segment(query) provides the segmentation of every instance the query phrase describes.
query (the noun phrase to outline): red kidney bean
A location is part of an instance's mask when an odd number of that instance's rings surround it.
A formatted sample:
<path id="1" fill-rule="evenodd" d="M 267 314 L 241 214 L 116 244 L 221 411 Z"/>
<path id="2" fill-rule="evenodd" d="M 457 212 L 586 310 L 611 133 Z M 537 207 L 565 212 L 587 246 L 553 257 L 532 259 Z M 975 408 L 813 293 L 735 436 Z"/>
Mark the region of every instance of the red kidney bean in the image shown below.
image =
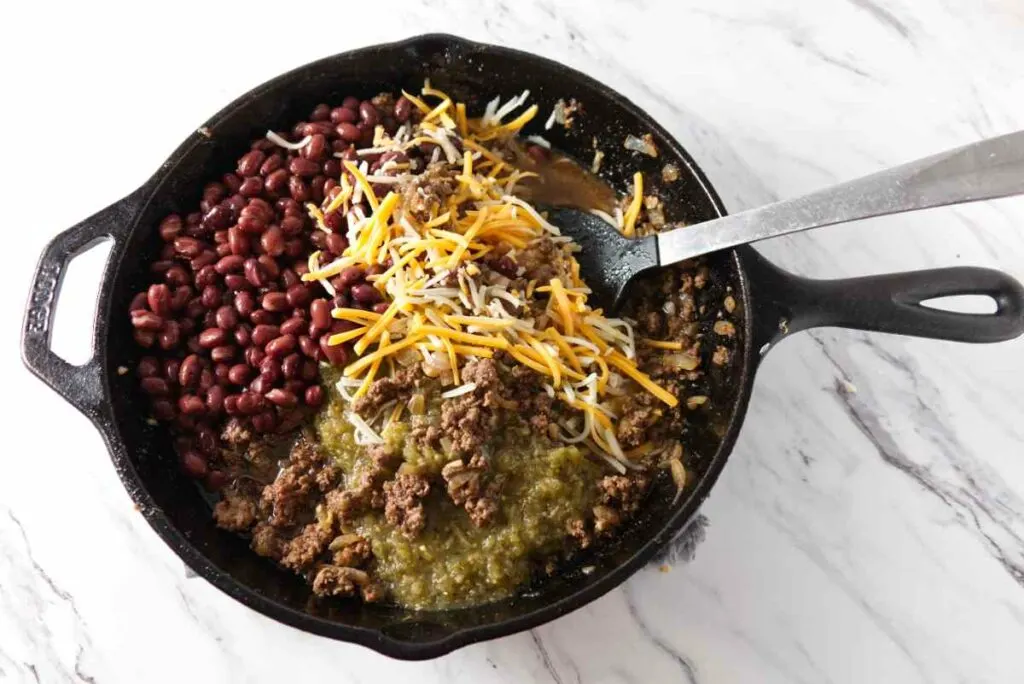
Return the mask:
<path id="1" fill-rule="evenodd" d="M 230 274 L 224 277 L 224 282 L 228 289 L 233 292 L 250 289 L 254 287 L 249 279 L 246 275 L 234 274 Z"/>
<path id="2" fill-rule="evenodd" d="M 226 192 L 232 194 L 237 193 L 243 180 L 239 176 L 233 173 L 226 173 L 222 178 L 223 185 L 225 186 Z"/>
<path id="3" fill-rule="evenodd" d="M 277 279 L 280 275 L 281 270 L 274 258 L 266 254 L 264 254 L 257 257 L 257 261 L 260 265 L 264 273 L 272 280 Z M 266 287 L 277 286 L 277 283 L 271 283 Z"/>
<path id="4" fill-rule="evenodd" d="M 376 126 L 379 121 L 379 115 L 375 106 L 369 101 L 362 101 L 359 106 L 359 111 L 361 122 L 367 126 L 372 127 Z"/>
<path id="5" fill-rule="evenodd" d="M 264 433 L 272 432 L 276 426 L 276 416 L 271 412 L 263 412 L 251 418 L 253 427 L 257 432 Z"/>
<path id="6" fill-rule="evenodd" d="M 237 415 L 239 411 L 238 407 L 239 395 L 235 394 L 225 396 L 223 405 L 225 413 L 231 416 Z"/>
<path id="7" fill-rule="evenodd" d="M 360 283 L 352 286 L 350 291 L 353 299 L 363 305 L 371 305 L 380 301 L 382 297 L 379 291 L 373 286 L 366 283 Z"/>
<path id="8" fill-rule="evenodd" d="M 159 233 L 162 240 L 166 242 L 170 242 L 182 232 L 184 225 L 181 217 L 176 214 L 171 214 L 162 220 L 159 226 Z"/>
<path id="9" fill-rule="evenodd" d="M 243 385 L 249 380 L 252 375 L 252 368 L 246 364 L 239 363 L 232 366 L 229 371 L 228 378 L 231 383 L 237 385 Z"/>
<path id="10" fill-rule="evenodd" d="M 185 236 L 180 236 L 174 239 L 174 248 L 177 253 L 190 258 L 196 256 L 202 251 L 203 247 L 202 243 L 198 240 L 194 238 Z"/>
<path id="11" fill-rule="evenodd" d="M 229 228 L 228 235 L 228 243 L 232 254 L 244 257 L 250 253 L 251 246 L 248 238 L 239 226 Z"/>
<path id="12" fill-rule="evenodd" d="M 236 343 L 243 348 L 249 346 L 251 343 L 251 335 L 252 329 L 250 325 L 246 324 L 239 324 L 233 332 Z"/>
<path id="13" fill-rule="evenodd" d="M 142 310 L 136 310 L 131 313 L 131 320 L 133 327 L 139 330 L 155 332 L 161 329 L 164 322 L 162 318 L 153 312 Z"/>
<path id="14" fill-rule="evenodd" d="M 264 309 L 273 312 L 281 312 L 290 309 L 288 298 L 286 294 L 279 292 L 269 292 L 263 296 L 261 303 Z"/>
<path id="15" fill-rule="evenodd" d="M 238 191 L 243 197 L 254 197 L 259 195 L 263 189 L 263 183 L 259 176 L 254 175 L 245 179 L 242 183 Z"/>
<path id="16" fill-rule="evenodd" d="M 227 330 L 231 330 L 237 326 L 239 322 L 239 317 L 237 312 L 232 306 L 224 305 L 216 310 L 216 319 L 218 327 Z"/>
<path id="17" fill-rule="evenodd" d="M 342 345 L 329 345 L 328 342 L 329 337 L 326 335 L 320 338 L 319 343 L 322 352 L 328 363 L 337 366 L 342 366 L 346 364 L 348 355 Z"/>
<path id="18" fill-rule="evenodd" d="M 196 258 L 191 259 L 190 266 L 194 272 L 195 272 L 208 265 L 215 263 L 218 259 L 218 255 L 216 251 L 212 249 L 208 249 L 199 254 Z"/>
<path id="19" fill-rule="evenodd" d="M 333 126 L 331 123 L 324 121 L 318 121 L 314 122 L 308 122 L 301 127 L 299 134 L 303 136 L 309 135 L 310 136 L 321 134 L 327 136 L 331 135 L 333 132 Z"/>
<path id="20" fill-rule="evenodd" d="M 280 330 L 278 326 L 273 325 L 261 324 L 254 327 L 251 337 L 253 344 L 262 347 L 272 340 L 280 336 Z"/>
<path id="21" fill-rule="evenodd" d="M 158 360 L 152 356 L 146 356 L 141 358 L 136 368 L 137 375 L 141 378 L 150 377 L 159 373 L 160 366 Z"/>
<path id="22" fill-rule="evenodd" d="M 300 233 L 304 227 L 304 222 L 302 218 L 297 216 L 287 216 L 282 219 L 279 225 L 281 232 L 286 236 L 294 236 Z"/>
<path id="23" fill-rule="evenodd" d="M 208 474 L 208 465 L 206 460 L 198 451 L 192 450 L 181 452 L 180 459 L 180 464 L 183 471 L 186 475 L 195 479 L 200 479 L 204 477 Z"/>
<path id="24" fill-rule="evenodd" d="M 330 121 L 336 125 L 344 123 L 354 123 L 358 118 L 358 113 L 353 108 L 337 107 L 330 112 Z"/>
<path id="25" fill-rule="evenodd" d="M 311 359 L 306 359 L 303 364 L 300 375 L 301 379 L 307 382 L 312 382 L 318 379 L 319 373 L 317 363 Z"/>
<path id="26" fill-rule="evenodd" d="M 193 394 L 185 394 L 180 397 L 178 401 L 178 408 L 181 413 L 185 415 L 193 416 L 202 415 L 205 411 L 205 404 L 199 397 Z"/>
<path id="27" fill-rule="evenodd" d="M 152 331 L 137 329 L 133 331 L 133 338 L 140 347 L 147 348 L 151 348 L 156 341 L 157 334 Z"/>
<path id="28" fill-rule="evenodd" d="M 234 299 L 234 307 L 241 317 L 247 317 L 255 310 L 256 304 L 254 295 L 250 292 L 246 291 L 235 292 Z"/>
<path id="29" fill-rule="evenodd" d="M 250 391 L 258 395 L 264 395 L 272 389 L 275 380 L 274 376 L 268 373 L 261 373 L 257 378 L 250 383 L 249 388 Z"/>
<path id="30" fill-rule="evenodd" d="M 352 143 L 358 142 L 362 136 L 362 132 L 357 126 L 352 123 L 347 122 L 343 122 L 337 125 L 336 130 L 339 137 L 343 140 Z"/>
<path id="31" fill-rule="evenodd" d="M 261 267 L 259 262 L 254 258 L 250 258 L 245 261 L 243 266 L 244 274 L 244 278 L 254 287 L 263 287 L 266 283 L 266 278 Z"/>
<path id="32" fill-rule="evenodd" d="M 278 360 L 271 356 L 266 356 L 260 361 L 259 370 L 261 375 L 267 375 L 269 382 L 274 383 L 280 379 L 282 371 L 281 370 L 281 366 Z"/>
<path id="33" fill-rule="evenodd" d="M 242 213 L 238 221 L 237 228 L 245 234 L 256 235 L 260 234 L 265 229 L 267 221 L 264 217 L 249 213 L 249 206 Z"/>
<path id="34" fill-rule="evenodd" d="M 287 409 L 294 408 L 298 402 L 297 397 L 290 391 L 284 389 L 276 388 L 266 392 L 266 398 L 273 404 L 279 407 Z"/>
<path id="35" fill-rule="evenodd" d="M 176 255 L 173 251 L 173 244 L 168 244 L 167 247 L 169 247 L 172 253 L 166 258 L 162 258 L 159 260 L 150 264 L 150 271 L 155 274 L 159 275 L 164 274 L 171 268 L 175 266 L 175 262 L 171 260 Z"/>
<path id="36" fill-rule="evenodd" d="M 326 248 L 326 243 L 327 233 L 317 230 L 312 233 L 309 237 L 309 240 L 315 248 L 322 250 Z"/>
<path id="37" fill-rule="evenodd" d="M 323 160 L 326 156 L 327 152 L 327 139 L 324 134 L 319 133 L 312 136 L 309 143 L 300 151 L 304 158 L 315 162 Z M 292 172 L 297 174 L 297 171 Z"/>
<path id="38" fill-rule="evenodd" d="M 291 352 L 296 347 L 296 337 L 293 335 L 283 335 L 271 341 L 265 346 L 265 351 L 268 355 L 281 358 Z"/>
<path id="39" fill-rule="evenodd" d="M 162 378 L 153 376 L 141 379 L 140 385 L 144 392 L 152 396 L 166 396 L 169 392 L 169 384 Z"/>
<path id="40" fill-rule="evenodd" d="M 223 409 L 226 393 L 225 388 L 218 384 L 212 387 L 206 392 L 205 401 L 206 409 L 210 414 L 215 415 L 219 414 Z"/>
<path id="41" fill-rule="evenodd" d="M 395 120 L 399 123 L 404 123 L 408 121 L 412 112 L 412 102 L 403 96 L 396 100 L 393 111 Z"/>
<path id="42" fill-rule="evenodd" d="M 198 424 L 195 430 L 195 443 L 200 452 L 207 456 L 215 456 L 218 452 L 218 439 L 213 429 L 204 424 Z"/>
<path id="43" fill-rule="evenodd" d="M 211 358 L 214 362 L 219 363 L 230 361 L 234 357 L 236 350 L 234 346 L 230 345 L 224 345 L 213 348 L 211 351 Z"/>
<path id="44" fill-rule="evenodd" d="M 389 306 L 388 302 L 380 302 L 372 306 L 372 311 L 379 314 L 382 314 L 388 310 Z"/>
<path id="45" fill-rule="evenodd" d="M 261 401 L 259 396 L 249 392 L 242 392 L 237 401 L 237 407 L 239 412 L 246 415 L 250 415 L 260 410 Z"/>
<path id="46" fill-rule="evenodd" d="M 133 313 L 136 311 L 145 311 L 148 305 L 148 292 L 142 292 L 135 294 L 129 306 L 129 313 Z"/>
<path id="47" fill-rule="evenodd" d="M 330 327 L 331 319 L 331 307 L 329 302 L 325 299 L 320 298 L 312 301 L 310 308 L 311 322 L 316 329 L 325 330 Z"/>
<path id="48" fill-rule="evenodd" d="M 210 285 L 204 288 L 200 296 L 200 300 L 206 309 L 216 309 L 221 303 L 223 298 L 223 294 L 220 288 L 215 285 Z"/>
<path id="49" fill-rule="evenodd" d="M 180 311 L 186 308 L 194 293 L 193 289 L 187 285 L 185 286 L 180 286 L 175 289 L 171 299 L 170 305 L 171 311 Z M 186 321 L 180 321 L 183 323 Z"/>
<path id="50" fill-rule="evenodd" d="M 352 96 L 346 96 L 341 103 L 343 107 L 357 111 L 359 106 L 360 102 L 359 98 Z"/>
<path id="51" fill-rule="evenodd" d="M 176 287 L 190 284 L 191 278 L 187 271 L 182 266 L 175 265 L 169 268 L 168 268 L 165 274 L 165 280 L 167 284 Z"/>
<path id="52" fill-rule="evenodd" d="M 258 150 L 251 150 L 240 158 L 237 167 L 237 172 L 239 176 L 246 177 L 253 176 L 257 174 L 260 167 L 263 163 L 265 159 L 265 154 Z"/>
<path id="53" fill-rule="evenodd" d="M 297 353 L 292 353 L 285 357 L 281 364 L 281 372 L 286 379 L 293 379 L 298 377 L 301 373 L 302 357 Z"/>
<path id="54" fill-rule="evenodd" d="M 291 176 L 288 181 L 288 192 L 293 200 L 304 203 L 316 198 L 308 184 L 304 180 L 298 176 Z"/>
<path id="55" fill-rule="evenodd" d="M 209 209 L 203 218 L 203 226 L 214 230 L 227 228 L 231 222 L 231 211 L 229 207 L 223 204 L 219 204 Z"/>
<path id="56" fill-rule="evenodd" d="M 286 169 L 281 168 L 266 176 L 264 184 L 265 190 L 272 194 L 279 194 L 287 187 L 290 176 Z"/>
<path id="57" fill-rule="evenodd" d="M 331 253 L 337 256 L 341 256 L 344 251 L 348 248 L 348 241 L 345 237 L 338 233 L 329 233 L 327 236 L 325 246 Z"/>
<path id="58" fill-rule="evenodd" d="M 184 388 L 192 387 L 198 383 L 202 369 L 202 362 L 200 358 L 197 354 L 190 354 L 182 361 L 178 370 L 177 377 L 179 384 Z"/>
<path id="59" fill-rule="evenodd" d="M 217 274 L 224 275 L 237 272 L 243 268 L 245 261 L 243 256 L 235 254 L 223 257 L 215 264 L 214 268 Z"/>
<path id="60" fill-rule="evenodd" d="M 266 177 L 280 169 L 284 166 L 284 156 L 279 152 L 275 152 L 267 158 L 261 166 L 259 172 L 261 176 Z"/>
<path id="61" fill-rule="evenodd" d="M 171 289 L 165 284 L 160 283 L 149 286 L 147 293 L 147 302 L 151 311 L 158 316 L 165 317 L 170 313 L 171 305 Z"/>
<path id="62" fill-rule="evenodd" d="M 338 277 L 343 287 L 350 286 L 362 280 L 365 275 L 362 268 L 355 266 L 349 266 L 341 271 Z"/>
<path id="63" fill-rule="evenodd" d="M 315 122 L 318 121 L 324 121 L 329 119 L 331 109 L 328 104 L 321 103 L 314 108 L 310 116 L 310 120 Z"/>
<path id="64" fill-rule="evenodd" d="M 300 277 L 296 274 L 294 270 L 290 268 L 281 269 L 280 276 L 281 284 L 286 289 L 296 284 L 301 283 Z"/>
<path id="65" fill-rule="evenodd" d="M 276 315 L 272 312 L 262 309 L 257 309 L 250 315 L 249 320 L 255 325 L 267 325 L 276 323 Z"/>
<path id="66" fill-rule="evenodd" d="M 312 340 L 309 336 L 301 335 L 298 339 L 299 347 L 303 354 L 312 359 L 316 359 L 318 355 L 317 352 L 319 348 L 318 344 Z"/>
<path id="67" fill-rule="evenodd" d="M 302 318 L 292 317 L 282 323 L 280 327 L 280 334 L 288 334 L 297 335 L 306 328 L 306 323 Z"/>
<path id="68" fill-rule="evenodd" d="M 286 380 L 283 384 L 283 388 L 293 393 L 298 397 L 303 396 L 307 383 L 300 379 L 294 379 L 292 380 Z"/>
<path id="69" fill-rule="evenodd" d="M 305 390 L 304 401 L 306 405 L 312 408 L 317 408 L 322 404 L 323 398 L 323 389 L 318 385 L 312 385 Z"/>
<path id="70" fill-rule="evenodd" d="M 291 307 L 296 308 L 304 307 L 309 304 L 312 298 L 310 291 L 304 284 L 295 284 L 287 289 L 285 296 L 287 304 Z"/>
<path id="71" fill-rule="evenodd" d="M 305 242 L 301 239 L 293 239 L 287 241 L 285 247 L 285 254 L 292 258 L 298 258 L 302 256 L 305 250 Z"/>
<path id="72" fill-rule="evenodd" d="M 266 254 L 273 257 L 280 256 L 284 251 L 284 236 L 279 226 L 272 225 L 263 233 L 260 239 L 261 247 Z"/>
<path id="73" fill-rule="evenodd" d="M 254 368 L 258 367 L 259 363 L 265 355 L 265 353 L 262 348 L 254 346 L 246 348 L 244 355 L 247 364 Z"/>
<path id="74" fill-rule="evenodd" d="M 220 346 L 226 341 L 226 332 L 219 328 L 209 328 L 201 332 L 199 336 L 199 342 L 202 347 L 206 349 L 211 349 L 215 347 Z"/>
<path id="75" fill-rule="evenodd" d="M 300 156 L 291 158 L 288 164 L 288 170 L 293 176 L 310 177 L 314 176 L 320 172 L 321 168 L 320 164 L 304 157 Z"/>
<path id="76" fill-rule="evenodd" d="M 225 385 L 229 383 L 229 373 L 231 366 L 227 363 L 217 363 L 214 368 L 214 377 L 217 384 Z"/>
<path id="77" fill-rule="evenodd" d="M 165 350 L 170 350 L 174 348 L 179 344 L 181 336 L 181 331 L 179 323 L 173 320 L 169 320 L 164 323 L 163 328 L 158 335 L 159 346 Z"/>

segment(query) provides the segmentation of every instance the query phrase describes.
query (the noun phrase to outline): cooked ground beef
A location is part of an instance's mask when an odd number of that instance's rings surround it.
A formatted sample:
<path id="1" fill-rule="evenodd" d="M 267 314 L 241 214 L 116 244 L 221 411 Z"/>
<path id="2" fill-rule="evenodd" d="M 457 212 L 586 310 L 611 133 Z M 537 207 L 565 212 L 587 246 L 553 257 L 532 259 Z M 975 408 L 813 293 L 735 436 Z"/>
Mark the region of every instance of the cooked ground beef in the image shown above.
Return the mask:
<path id="1" fill-rule="evenodd" d="M 335 467 L 328 463 L 319 447 L 309 438 L 303 435 L 292 449 L 287 463 L 273 482 L 264 489 L 262 497 L 265 505 L 270 509 L 269 522 L 276 527 L 290 527 L 300 522 L 304 516 L 310 515 L 321 494 L 332 487 L 336 482 L 340 473 Z"/>
<path id="2" fill-rule="evenodd" d="M 364 418 L 371 416 L 379 410 L 382 405 L 394 400 L 406 401 L 415 388 L 420 385 L 423 377 L 422 372 L 418 366 L 400 370 L 393 376 L 381 378 L 373 382 L 365 395 L 357 399 L 352 406 L 353 410 Z"/>
<path id="3" fill-rule="evenodd" d="M 629 475 L 612 475 L 606 476 L 597 484 L 600 492 L 599 500 L 600 504 L 619 512 L 625 516 L 633 515 L 638 509 L 650 484 L 650 478 L 646 473 L 636 472 Z"/>
<path id="4" fill-rule="evenodd" d="M 223 490 L 221 500 L 215 505 L 213 513 L 215 521 L 219 527 L 235 532 L 245 532 L 256 523 L 259 512 L 259 488 L 252 481 L 240 479 L 230 485 Z"/>
<path id="5" fill-rule="evenodd" d="M 418 220 L 427 222 L 431 217 L 431 208 L 440 206 L 443 200 L 453 193 L 457 185 L 452 174 L 444 164 L 431 164 L 421 175 L 411 176 L 409 181 L 405 182 L 400 189 L 403 195 L 403 208 Z"/>
<path id="6" fill-rule="evenodd" d="M 522 277 L 528 280 L 536 280 L 538 284 L 547 284 L 551 279 L 560 275 L 557 265 L 560 254 L 558 246 L 548 238 L 542 238 L 533 241 L 524 249 L 517 253 L 515 259 L 518 265 L 522 270 Z"/>
<path id="7" fill-rule="evenodd" d="M 305 570 L 312 566 L 316 559 L 325 549 L 333 535 L 322 527 L 317 521 L 304 526 L 301 532 L 287 543 L 284 554 L 280 561 L 282 565 L 297 572 Z"/>
<path id="8" fill-rule="evenodd" d="M 368 454 L 373 462 L 370 470 L 361 474 L 354 483 L 349 483 L 346 488 L 332 490 L 326 494 L 325 503 L 329 511 L 338 517 L 343 522 L 353 521 L 368 510 L 385 508 L 385 500 L 383 486 L 386 480 L 391 477 L 401 461 L 401 457 L 383 445 L 368 447 Z"/>
<path id="9" fill-rule="evenodd" d="M 657 423 L 664 413 L 664 405 L 651 395 L 647 393 L 636 393 L 628 397 L 625 401 L 623 411 L 616 429 L 616 436 L 623 449 L 632 449 L 638 447 L 648 439 L 648 430 Z"/>
<path id="10" fill-rule="evenodd" d="M 401 473 L 393 480 L 384 483 L 385 515 L 387 522 L 401 529 L 407 537 L 414 538 L 422 531 L 426 523 L 422 500 L 430 492 L 430 482 L 428 478 L 421 475 L 406 473 Z"/>
<path id="11" fill-rule="evenodd" d="M 475 526 L 482 527 L 490 523 L 498 512 L 498 498 L 502 482 L 500 478 L 487 478 L 488 469 L 486 459 L 477 454 L 467 464 L 460 459 L 452 461 L 445 465 L 441 473 L 448 495 L 455 504 L 464 508 Z"/>
<path id="12" fill-rule="evenodd" d="M 313 591 L 320 596 L 354 596 L 360 589 L 371 585 L 369 575 L 364 571 L 349 567 L 342 567 L 330 565 L 320 567 L 313 580 Z M 368 598 L 364 595 L 365 600 L 373 600 Z"/>
<path id="13" fill-rule="evenodd" d="M 503 388 L 508 400 L 516 403 L 512 407 L 519 415 L 530 423 L 531 427 L 539 432 L 546 433 L 551 420 L 553 400 L 543 389 L 543 381 L 537 374 L 526 368 L 517 365 L 512 368 L 510 380 Z"/>

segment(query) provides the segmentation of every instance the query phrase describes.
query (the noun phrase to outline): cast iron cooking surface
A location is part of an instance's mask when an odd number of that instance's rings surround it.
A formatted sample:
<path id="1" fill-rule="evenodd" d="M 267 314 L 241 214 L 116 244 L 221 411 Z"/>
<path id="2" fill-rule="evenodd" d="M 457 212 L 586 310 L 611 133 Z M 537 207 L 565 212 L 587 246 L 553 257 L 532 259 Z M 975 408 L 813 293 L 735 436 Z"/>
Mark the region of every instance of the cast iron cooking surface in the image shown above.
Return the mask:
<path id="1" fill-rule="evenodd" d="M 432 613 L 340 600 L 315 600 L 302 580 L 250 551 L 244 539 L 216 528 L 200 491 L 178 471 L 169 433 L 162 427 L 148 426 L 134 375 L 117 375 L 117 366 L 133 367 L 140 355 L 132 339 L 126 311 L 131 297 L 151 282 L 145 265 L 155 259 L 161 243 L 155 227 L 167 212 L 188 212 L 198 204 L 203 183 L 233 168 L 238 157 L 269 128 L 286 130 L 320 102 L 338 103 L 345 95 L 372 96 L 382 91 L 419 90 L 425 77 L 478 114 L 496 94 L 506 98 L 528 89 L 541 110 L 524 134 L 542 134 L 556 147 L 589 164 L 596 140 L 605 157 L 600 174 L 620 192 L 627 192 L 633 172 L 640 169 L 651 189 L 665 200 L 668 220 L 696 222 L 725 213 L 720 201 L 692 160 L 667 133 L 625 98 L 576 71 L 537 56 L 440 35 L 431 35 L 334 56 L 292 71 L 253 90 L 218 113 L 176 151 L 142 191 L 143 202 L 107 290 L 101 294 L 98 342 L 117 436 L 106 436 L 125 485 L 155 529 L 193 569 L 236 599 L 283 622 L 330 637 L 364 644 L 390 656 L 411 659 L 434 657 L 465 644 L 526 629 L 566 613 L 594 599 L 622 582 L 683 527 L 708 493 L 733 444 L 751 387 L 751 351 L 747 288 L 735 251 L 711 259 L 714 286 L 720 295 L 730 286 L 738 303 L 739 342 L 730 368 L 708 379 L 711 410 L 684 435 L 691 483 L 675 507 L 671 503 L 675 488 L 663 477 L 644 512 L 616 542 L 585 559 L 581 564 L 511 600 L 470 609 Z M 570 130 L 542 126 L 559 98 L 575 98 L 582 108 Z M 652 133 L 660 154 L 656 159 L 626 151 L 621 142 L 629 134 Z M 663 184 L 660 171 L 668 161 L 680 168 L 679 180 Z M 577 569 L 584 564 L 595 568 L 586 576 Z"/>

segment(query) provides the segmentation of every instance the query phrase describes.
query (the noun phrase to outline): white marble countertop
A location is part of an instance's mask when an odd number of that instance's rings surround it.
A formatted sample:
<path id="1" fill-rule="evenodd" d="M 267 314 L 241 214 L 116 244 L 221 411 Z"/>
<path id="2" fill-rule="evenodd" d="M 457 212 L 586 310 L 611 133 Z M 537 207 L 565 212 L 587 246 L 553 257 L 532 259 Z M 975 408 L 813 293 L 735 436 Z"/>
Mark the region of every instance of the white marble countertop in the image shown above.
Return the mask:
<path id="1" fill-rule="evenodd" d="M 577 67 L 618 89 L 651 113 L 685 144 L 733 210 L 796 194 L 967 142 L 1024 127 L 1024 11 L 1012 0 L 613 1 L 491 3 L 423 0 L 407 3 L 129 3 L 11 3 L 3 9 L 4 125 L 7 261 L 2 280 L 5 450 L 0 489 L 0 682 L 333 682 L 1018 682 L 1024 680 L 1024 341 L 979 347 L 832 330 L 799 334 L 771 353 L 760 372 L 745 429 L 704 511 L 711 523 L 694 561 L 663 572 L 651 567 L 583 610 L 529 632 L 471 647 L 429 663 L 402 663 L 273 623 L 192 577 L 132 508 L 90 423 L 25 372 L 17 358 L 15 333 L 34 258 L 52 235 L 134 189 L 196 125 L 240 93 L 288 68 L 349 48 L 439 29 L 534 51 Z M 763 250 L 787 267 L 811 276 L 844 276 L 957 264 L 996 266 L 1024 279 L 1024 198 L 834 228 L 773 243 Z M 90 253 L 74 265 L 81 282 L 64 293 L 56 346 L 81 360 L 100 257 Z"/>

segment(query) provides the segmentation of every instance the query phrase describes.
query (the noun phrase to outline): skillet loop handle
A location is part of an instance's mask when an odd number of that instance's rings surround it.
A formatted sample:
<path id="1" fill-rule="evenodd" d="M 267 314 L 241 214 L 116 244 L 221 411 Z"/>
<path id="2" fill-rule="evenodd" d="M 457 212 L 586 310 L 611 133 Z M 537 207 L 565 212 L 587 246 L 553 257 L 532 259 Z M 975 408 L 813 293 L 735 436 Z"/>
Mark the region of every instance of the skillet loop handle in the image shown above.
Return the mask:
<path id="1" fill-rule="evenodd" d="M 102 372 L 96 341 L 94 321 L 92 355 L 89 361 L 81 365 L 72 365 L 54 353 L 50 347 L 54 315 L 62 283 L 68 264 L 77 256 L 96 244 L 107 239 L 114 240 L 104 275 L 104 282 L 109 276 L 110 266 L 121 252 L 136 209 L 138 193 L 134 193 L 57 235 L 45 248 L 36 267 L 23 323 L 21 343 L 23 361 L 29 370 L 79 410 L 94 421 L 100 418 L 106 404 L 101 376 Z"/>
<path id="2" fill-rule="evenodd" d="M 972 343 L 989 343 L 1009 340 L 1024 334 L 1024 286 L 1012 276 L 993 269 L 973 267 L 953 267 L 835 280 L 819 280 L 803 278 L 783 271 L 756 254 L 747 271 L 758 300 L 766 296 L 771 304 L 755 314 L 755 341 L 764 351 L 787 334 L 814 327 L 830 326 Z M 925 300 L 960 295 L 983 295 L 995 300 L 995 313 L 962 313 L 935 309 L 921 304 Z"/>

